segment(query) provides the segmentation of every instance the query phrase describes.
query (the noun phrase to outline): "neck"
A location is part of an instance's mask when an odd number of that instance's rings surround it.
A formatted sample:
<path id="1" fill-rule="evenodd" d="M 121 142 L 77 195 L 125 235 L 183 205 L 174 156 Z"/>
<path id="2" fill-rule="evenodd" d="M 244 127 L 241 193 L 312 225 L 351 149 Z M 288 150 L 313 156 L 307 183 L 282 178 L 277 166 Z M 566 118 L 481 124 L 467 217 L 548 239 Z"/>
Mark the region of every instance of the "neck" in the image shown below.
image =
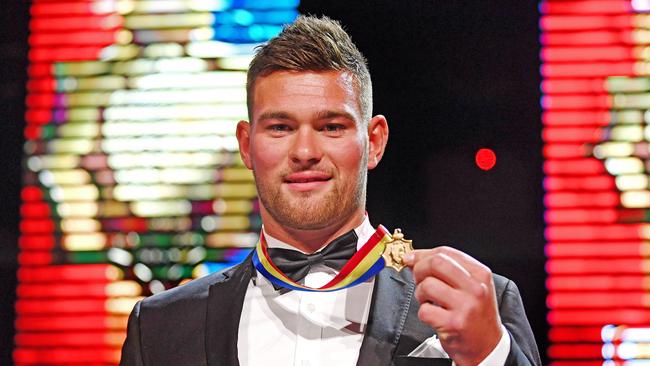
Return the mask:
<path id="1" fill-rule="evenodd" d="M 309 230 L 297 229 L 284 226 L 279 223 L 272 218 L 269 213 L 262 209 L 262 220 L 264 224 L 264 229 L 266 233 L 279 240 L 290 245 L 299 250 L 308 254 L 313 253 L 320 249 L 326 244 L 338 237 L 354 229 L 362 224 L 365 217 L 365 210 L 361 209 L 357 210 L 351 215 L 338 222 L 320 229 Z"/>

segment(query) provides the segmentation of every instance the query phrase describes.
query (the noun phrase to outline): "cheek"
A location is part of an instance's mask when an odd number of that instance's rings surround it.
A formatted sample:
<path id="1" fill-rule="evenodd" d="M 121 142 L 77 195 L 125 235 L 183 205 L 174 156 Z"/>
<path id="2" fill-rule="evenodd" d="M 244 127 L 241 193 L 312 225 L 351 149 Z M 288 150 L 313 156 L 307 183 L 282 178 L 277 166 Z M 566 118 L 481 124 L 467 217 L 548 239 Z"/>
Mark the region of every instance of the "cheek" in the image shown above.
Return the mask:
<path id="1" fill-rule="evenodd" d="M 339 148 L 331 152 L 332 159 L 335 163 L 342 170 L 348 171 L 350 175 L 357 175 L 357 172 L 362 164 L 363 157 L 365 153 L 363 144 L 357 143 L 353 144 L 348 144 Z"/>
<path id="2" fill-rule="evenodd" d="M 268 171 L 280 167 L 283 160 L 287 153 L 283 151 L 282 145 L 274 144 L 260 140 L 253 143 L 251 151 L 252 164 L 257 173 L 264 175 Z"/>

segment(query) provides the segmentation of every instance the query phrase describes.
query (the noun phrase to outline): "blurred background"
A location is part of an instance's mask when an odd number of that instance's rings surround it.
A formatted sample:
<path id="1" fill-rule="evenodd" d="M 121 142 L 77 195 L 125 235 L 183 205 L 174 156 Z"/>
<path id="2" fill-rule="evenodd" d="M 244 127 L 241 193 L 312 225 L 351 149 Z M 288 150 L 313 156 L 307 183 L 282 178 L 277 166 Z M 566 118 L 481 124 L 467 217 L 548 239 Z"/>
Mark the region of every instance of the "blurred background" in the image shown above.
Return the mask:
<path id="1" fill-rule="evenodd" d="M 239 162 L 233 125 L 245 116 L 245 71 L 255 45 L 272 37 L 298 14 L 324 14 L 341 21 L 368 60 L 373 80 L 374 112 L 386 115 L 391 129 L 388 150 L 379 168 L 369 173 L 368 210 L 372 223 L 402 228 L 418 249 L 451 244 L 517 282 L 545 364 L 564 365 L 636 364 L 650 358 L 648 295 L 648 193 L 646 112 L 650 105 L 648 1 L 610 0 L 562 1 L 476 1 L 154 0 L 5 0 L 2 7 L 1 37 L 0 212 L 0 364 L 117 364 L 128 314 L 136 300 L 239 262 L 255 243 L 260 224 L 252 176 Z"/>

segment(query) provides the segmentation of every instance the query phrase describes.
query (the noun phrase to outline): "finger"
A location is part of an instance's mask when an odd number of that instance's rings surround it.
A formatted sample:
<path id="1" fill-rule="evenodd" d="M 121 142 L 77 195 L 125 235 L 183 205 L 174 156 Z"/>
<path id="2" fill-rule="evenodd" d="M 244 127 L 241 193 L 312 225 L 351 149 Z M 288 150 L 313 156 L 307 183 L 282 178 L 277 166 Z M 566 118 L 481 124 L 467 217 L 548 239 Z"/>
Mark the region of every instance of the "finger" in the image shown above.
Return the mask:
<path id="1" fill-rule="evenodd" d="M 404 264 L 412 268 L 415 263 L 419 260 L 425 257 L 431 253 L 433 249 L 421 249 L 419 250 L 415 250 L 404 254 L 403 258 Z"/>
<path id="2" fill-rule="evenodd" d="M 462 266 L 472 275 L 484 270 L 488 267 L 484 265 L 484 264 L 467 254 L 461 251 L 451 247 L 446 246 L 443 246 L 432 249 L 436 252 L 444 253 L 446 255 L 452 258 L 456 261 Z"/>
<path id="3" fill-rule="evenodd" d="M 428 256 L 417 261 L 413 268 L 413 273 L 416 284 L 428 277 L 435 277 L 453 287 L 459 289 L 466 288 L 473 289 L 476 285 L 467 271 L 451 257 L 442 253 L 432 252 Z"/>
<path id="4" fill-rule="evenodd" d="M 434 251 L 437 252 L 442 253 L 450 257 L 461 266 L 474 278 L 483 283 L 492 283 L 492 273 L 489 267 L 488 267 L 479 261 L 465 253 L 453 248 L 444 246 L 435 248 Z"/>
<path id="5" fill-rule="evenodd" d="M 429 303 L 422 303 L 418 311 L 418 317 L 421 321 L 435 329 L 443 327 L 448 323 L 451 316 L 450 311 L 443 308 L 439 306 Z"/>
<path id="6" fill-rule="evenodd" d="M 426 303 L 433 303 L 447 309 L 451 309 L 458 305 L 460 296 L 457 290 L 449 286 L 449 285 L 434 277 L 428 277 L 416 286 L 415 294 L 416 298 L 421 304 Z"/>
<path id="7" fill-rule="evenodd" d="M 412 268 L 419 261 L 426 258 L 434 253 L 443 253 L 451 257 L 456 261 L 471 274 L 482 271 L 487 268 L 486 266 L 474 258 L 454 248 L 446 246 L 441 246 L 431 249 L 425 249 L 415 250 L 412 252 L 406 253 L 403 259 L 406 265 Z"/>

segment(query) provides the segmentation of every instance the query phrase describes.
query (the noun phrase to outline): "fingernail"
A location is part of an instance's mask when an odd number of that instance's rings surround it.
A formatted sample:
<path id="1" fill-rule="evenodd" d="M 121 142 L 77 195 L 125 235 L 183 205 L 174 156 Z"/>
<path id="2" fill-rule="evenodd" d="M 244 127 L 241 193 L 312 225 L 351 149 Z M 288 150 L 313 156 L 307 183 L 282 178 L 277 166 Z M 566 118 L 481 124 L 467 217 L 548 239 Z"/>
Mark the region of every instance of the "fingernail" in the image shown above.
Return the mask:
<path id="1" fill-rule="evenodd" d="M 408 264 L 409 264 L 413 263 L 415 256 L 415 254 L 411 252 L 409 253 L 405 253 L 404 256 L 404 262 Z"/>

